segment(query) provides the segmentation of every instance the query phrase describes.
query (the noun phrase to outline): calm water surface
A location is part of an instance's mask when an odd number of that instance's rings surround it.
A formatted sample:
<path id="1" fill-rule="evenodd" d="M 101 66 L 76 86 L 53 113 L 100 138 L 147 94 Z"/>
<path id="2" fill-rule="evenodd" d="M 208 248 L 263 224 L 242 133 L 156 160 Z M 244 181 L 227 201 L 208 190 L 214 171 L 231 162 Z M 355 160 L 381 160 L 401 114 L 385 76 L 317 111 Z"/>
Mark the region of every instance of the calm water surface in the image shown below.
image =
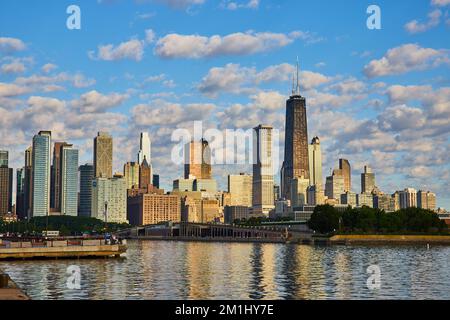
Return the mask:
<path id="1" fill-rule="evenodd" d="M 33 299 L 450 299 L 450 247 L 435 247 L 399 246 L 365 247 L 333 246 L 324 247 L 276 244 L 176 242 L 158 241 L 128 241 L 129 248 L 125 259 L 20 261 L 0 262 L 0 268 L 7 272 Z M 377 290 L 368 290 L 366 282 L 369 276 L 366 272 L 367 267 L 374 264 L 381 268 L 381 288 Z M 81 270 L 81 289 L 69 290 L 66 284 L 68 277 L 67 266 L 78 265 Z"/>

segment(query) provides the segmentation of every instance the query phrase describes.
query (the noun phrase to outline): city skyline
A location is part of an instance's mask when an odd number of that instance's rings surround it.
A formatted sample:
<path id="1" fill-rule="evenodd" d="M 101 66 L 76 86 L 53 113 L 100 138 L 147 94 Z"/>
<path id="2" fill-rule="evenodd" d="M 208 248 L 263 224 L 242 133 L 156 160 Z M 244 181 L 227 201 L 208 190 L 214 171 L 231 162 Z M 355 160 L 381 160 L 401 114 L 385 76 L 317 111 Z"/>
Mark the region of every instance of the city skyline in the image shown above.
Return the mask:
<path id="1" fill-rule="evenodd" d="M 365 165 L 372 167 L 377 176 L 377 184 L 383 191 L 392 192 L 408 186 L 437 192 L 438 206 L 450 208 L 449 190 L 450 170 L 447 150 L 449 126 L 448 46 L 443 40 L 448 29 L 444 22 L 421 33 L 411 33 L 404 26 L 412 20 L 426 21 L 425 11 L 441 10 L 444 15 L 448 7 L 433 5 L 430 0 L 409 4 L 406 14 L 404 4 L 379 1 L 383 12 L 383 28 L 377 35 L 365 28 L 365 9 L 363 4 L 354 3 L 355 8 L 346 14 L 347 23 L 326 30 L 312 20 L 335 21 L 331 14 L 318 9 L 319 4 L 303 4 L 301 10 L 311 12 L 302 22 L 291 23 L 289 17 L 300 9 L 300 4 L 278 4 L 272 1 L 261 1 L 258 8 L 230 10 L 219 8 L 210 2 L 178 10 L 163 5 L 113 4 L 94 3 L 81 5 L 84 19 L 80 33 L 65 30 L 65 10 L 64 5 L 46 6 L 47 14 L 54 17 L 47 27 L 36 21 L 43 9 L 37 4 L 26 4 L 34 8 L 37 15 L 26 20 L 6 12 L 18 12 L 19 2 L 6 4 L 0 20 L 2 42 L 0 83 L 1 149 L 9 150 L 11 168 L 23 167 L 23 153 L 38 130 L 51 130 L 55 141 L 67 141 L 80 150 L 80 164 L 92 161 L 92 139 L 98 131 L 110 131 L 120 151 L 114 149 L 113 172 L 120 171 L 126 162 L 135 160 L 140 132 L 149 131 L 153 143 L 152 164 L 155 172 L 160 173 L 162 188 L 169 190 L 172 181 L 180 176 L 180 168 L 170 163 L 170 133 L 176 126 L 190 128 L 192 120 L 203 120 L 208 127 L 249 129 L 263 122 L 284 131 L 285 102 L 290 90 L 295 57 L 300 56 L 300 82 L 302 95 L 307 98 L 309 137 L 319 136 L 321 142 L 324 180 L 339 158 L 348 159 L 352 167 L 352 181 L 358 181 Z M 218 34 L 224 42 L 222 49 L 216 49 L 211 56 L 202 56 L 202 48 L 193 47 L 196 57 L 168 50 L 172 34 L 184 35 L 195 34 L 206 38 Z M 227 36 L 244 37 L 242 41 L 258 41 L 261 32 L 268 32 L 271 38 L 283 39 L 268 46 L 263 43 L 257 50 L 227 51 Z M 256 17 L 233 27 L 216 27 L 205 17 L 210 14 L 217 19 Z M 251 172 L 251 168 L 214 167 L 215 178 L 227 173 Z M 138 45 L 132 56 L 121 55 L 118 49 L 121 43 Z M 341 17 L 345 9 L 327 1 L 328 11 Z M 109 25 L 108 32 L 103 32 L 95 20 L 101 13 Z M 101 55 L 98 46 L 109 44 L 109 55 Z M 55 30 L 52 39 L 57 41 L 58 47 L 47 40 L 49 29 Z M 117 21 L 113 17 L 119 11 L 130 18 Z M 200 32 L 194 20 L 202 20 L 202 31 L 212 27 L 210 32 Z M 181 19 L 170 25 L 164 22 L 168 17 Z M 138 17 L 150 12 L 155 12 L 153 18 L 145 19 Z M 281 17 L 287 22 L 282 25 L 270 25 Z M 218 179 L 221 189 L 226 190 L 226 179 Z M 396 64 L 398 56 L 410 64 Z M 17 46 L 6 38 L 18 39 Z M 423 59 L 412 55 L 418 51 Z M 274 179 L 279 185 L 279 175 Z"/>

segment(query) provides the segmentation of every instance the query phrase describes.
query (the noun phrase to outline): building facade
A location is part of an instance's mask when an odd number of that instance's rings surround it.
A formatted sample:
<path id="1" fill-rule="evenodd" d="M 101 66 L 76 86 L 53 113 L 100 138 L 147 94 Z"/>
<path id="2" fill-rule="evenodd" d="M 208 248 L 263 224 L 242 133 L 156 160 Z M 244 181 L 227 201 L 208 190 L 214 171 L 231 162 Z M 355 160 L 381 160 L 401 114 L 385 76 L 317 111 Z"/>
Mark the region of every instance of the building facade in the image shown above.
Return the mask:
<path id="1" fill-rule="evenodd" d="M 259 216 L 269 216 L 270 211 L 274 209 L 274 199 L 273 190 L 274 186 L 273 171 L 272 136 L 272 126 L 260 125 L 254 128 L 255 133 L 253 150 L 254 154 L 253 175 L 252 186 L 253 184 L 252 202 L 252 215 Z"/>
<path id="2" fill-rule="evenodd" d="M 33 137 L 32 158 L 32 210 L 31 215 L 32 217 L 41 216 L 47 216 L 50 211 L 50 191 L 51 169 L 51 131 L 42 131 Z"/>
<path id="3" fill-rule="evenodd" d="M 98 219 L 105 221 L 105 218 L 108 222 L 127 223 L 127 195 L 126 182 L 124 178 L 114 177 L 112 178 L 95 178 L 92 185 L 92 203 L 91 216 Z"/>
<path id="4" fill-rule="evenodd" d="M 61 183 L 60 201 L 61 209 L 61 215 L 78 216 L 78 169 L 79 153 L 77 149 L 73 149 L 71 145 L 66 144 L 61 147 L 61 167 L 60 165 L 61 177 L 60 179 Z"/>
<path id="5" fill-rule="evenodd" d="M 79 216 L 86 217 L 91 217 L 92 203 L 92 188 L 94 177 L 94 166 L 91 164 L 86 164 L 79 167 L 80 184 L 79 205 Z"/>
<path id="6" fill-rule="evenodd" d="M 344 179 L 344 191 L 346 192 L 351 191 L 351 167 L 349 161 L 346 159 L 339 159 L 339 168 L 340 172 Z"/>
<path id="7" fill-rule="evenodd" d="M 323 184 L 322 171 L 322 159 L 320 141 L 318 137 L 314 137 L 311 143 L 308 147 L 309 156 L 308 154 L 309 163 L 310 185 L 314 185 L 321 189 Z"/>
<path id="8" fill-rule="evenodd" d="M 241 173 L 238 175 L 228 175 L 228 191 L 230 195 L 231 199 L 231 206 L 240 206 L 251 207 L 252 205 L 253 183 L 253 179 L 252 175 Z"/>
<path id="9" fill-rule="evenodd" d="M 124 166 L 124 170 L 123 168 L 124 174 L 123 172 L 125 180 L 126 178 L 127 189 L 130 189 L 139 187 L 139 179 L 140 167 L 138 163 L 136 162 L 127 162 Z"/>
<path id="10" fill-rule="evenodd" d="M 364 193 L 369 193 L 373 191 L 375 187 L 375 174 L 374 174 L 369 166 L 364 166 L 364 171 L 361 175 L 361 192 Z"/>
<path id="11" fill-rule="evenodd" d="M 202 138 L 199 142 L 192 141 L 185 146 L 185 156 L 184 179 L 212 179 L 211 152 L 209 144 L 206 140 Z"/>
<path id="12" fill-rule="evenodd" d="M 112 178 L 113 174 L 113 168 L 112 170 L 113 160 L 113 140 L 112 136 L 105 132 L 99 132 L 98 135 L 94 139 L 94 161 L 93 159 L 95 178 Z"/>
<path id="13" fill-rule="evenodd" d="M 141 194 L 134 197 L 130 197 L 128 200 L 128 219 L 132 225 L 142 226 L 143 225 L 156 224 L 169 221 L 176 222 L 181 222 L 181 200 L 179 196 L 175 195 L 168 195 L 152 194 L 146 193 L 148 194 Z"/>

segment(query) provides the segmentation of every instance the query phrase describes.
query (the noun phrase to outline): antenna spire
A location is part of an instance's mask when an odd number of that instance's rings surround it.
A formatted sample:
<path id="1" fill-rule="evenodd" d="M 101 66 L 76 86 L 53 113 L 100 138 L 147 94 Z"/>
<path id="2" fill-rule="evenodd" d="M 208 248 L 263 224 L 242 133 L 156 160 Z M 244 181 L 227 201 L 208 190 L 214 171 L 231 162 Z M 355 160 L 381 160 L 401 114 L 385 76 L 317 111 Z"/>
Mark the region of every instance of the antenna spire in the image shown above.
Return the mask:
<path id="1" fill-rule="evenodd" d="M 296 73 L 297 71 L 296 78 L 296 94 L 299 95 L 300 95 L 299 77 L 299 59 L 297 55 L 297 66 Z"/>
<path id="2" fill-rule="evenodd" d="M 291 91 L 292 95 L 295 95 L 295 76 L 293 72 L 292 75 L 292 89 Z"/>

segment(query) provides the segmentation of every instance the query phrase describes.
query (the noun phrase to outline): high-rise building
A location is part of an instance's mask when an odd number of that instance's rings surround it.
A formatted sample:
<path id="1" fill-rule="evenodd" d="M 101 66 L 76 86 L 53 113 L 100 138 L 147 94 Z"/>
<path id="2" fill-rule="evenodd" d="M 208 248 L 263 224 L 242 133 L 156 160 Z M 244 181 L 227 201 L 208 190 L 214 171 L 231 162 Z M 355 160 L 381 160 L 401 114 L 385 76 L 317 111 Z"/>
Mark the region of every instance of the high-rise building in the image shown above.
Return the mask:
<path id="1" fill-rule="evenodd" d="M 407 188 L 402 191 L 399 191 L 399 201 L 400 209 L 402 209 L 412 207 L 417 207 L 417 192 L 415 189 L 411 188 Z"/>
<path id="2" fill-rule="evenodd" d="M 361 193 L 368 193 L 372 192 L 375 187 L 375 174 L 370 170 L 372 169 L 368 166 L 364 166 L 364 171 L 361 175 Z"/>
<path id="3" fill-rule="evenodd" d="M 324 194 L 324 193 L 323 189 L 318 187 L 314 185 L 308 187 L 307 192 L 307 202 L 309 206 L 321 205 L 325 203 Z"/>
<path id="4" fill-rule="evenodd" d="M 274 185 L 274 202 L 275 202 L 281 198 L 281 193 L 280 186 L 278 185 Z"/>
<path id="5" fill-rule="evenodd" d="M 127 195 L 126 182 L 123 177 L 115 177 L 111 178 L 95 178 L 92 185 L 92 205 L 91 216 L 98 219 L 109 222 L 122 223 L 127 223 Z"/>
<path id="6" fill-rule="evenodd" d="M 357 205 L 357 194 L 353 192 L 349 191 L 347 191 L 343 194 L 341 194 L 340 204 L 347 205 L 352 207 L 356 207 Z"/>
<path id="7" fill-rule="evenodd" d="M 33 194 L 32 190 L 33 182 L 32 169 L 33 165 L 32 156 L 32 147 L 30 147 L 25 150 L 25 165 L 24 170 L 25 168 L 24 185 L 24 212 L 25 218 L 31 218 L 32 214 L 32 198 Z"/>
<path id="8" fill-rule="evenodd" d="M 309 167 L 308 144 L 307 116 L 306 111 L 306 99 L 300 95 L 299 77 L 298 72 L 299 67 L 297 61 L 297 81 L 296 88 L 292 90 L 292 94 L 286 104 L 286 115 L 284 160 L 282 170 L 282 197 L 288 200 L 291 194 L 290 189 L 292 179 L 303 176 L 306 180 L 310 178 Z"/>
<path id="9" fill-rule="evenodd" d="M 91 217 L 92 197 L 92 188 L 94 177 L 94 168 L 92 164 L 87 164 L 79 166 L 80 185 L 79 206 L 79 210 L 78 215 L 84 217 Z"/>
<path id="10" fill-rule="evenodd" d="M 372 208 L 374 207 L 374 195 L 371 193 L 367 193 L 367 192 L 365 193 L 361 193 L 357 195 L 357 205 L 360 207 L 366 206 Z"/>
<path id="11" fill-rule="evenodd" d="M 434 211 L 435 209 L 436 211 L 436 196 L 433 192 L 420 190 L 417 193 L 417 207 L 420 208 Z"/>
<path id="12" fill-rule="evenodd" d="M 73 145 L 65 144 L 61 146 L 61 153 L 60 158 L 61 162 L 60 169 L 61 179 L 60 177 L 61 185 L 60 199 L 61 211 L 62 215 L 74 216 L 78 216 L 78 169 L 79 153 L 77 149 L 73 149 L 72 146 Z"/>
<path id="13" fill-rule="evenodd" d="M 290 199 L 292 199 L 291 202 L 293 208 L 305 205 L 307 204 L 307 191 L 310 181 L 309 179 L 305 179 L 304 177 L 297 177 L 291 180 L 291 194 Z"/>
<path id="14" fill-rule="evenodd" d="M 135 162 L 127 162 L 124 166 L 124 173 L 123 173 L 126 180 L 127 185 L 127 189 L 130 189 L 139 187 L 139 180 L 140 174 L 139 176 L 140 168 L 139 163 Z"/>
<path id="15" fill-rule="evenodd" d="M 310 185 L 317 185 L 318 189 L 322 188 L 323 183 L 322 178 L 322 157 L 321 152 L 320 141 L 318 137 L 314 137 L 311 143 L 308 147 L 309 156 L 308 154 L 309 163 Z"/>
<path id="16" fill-rule="evenodd" d="M 0 150 L 0 167 L 8 167 L 9 163 L 9 155 L 8 151 L 2 150 Z"/>
<path id="17" fill-rule="evenodd" d="M 32 217 L 41 216 L 47 216 L 50 211 L 50 195 L 51 165 L 51 131 L 41 131 L 33 137 L 32 156 L 32 206 L 31 215 Z"/>
<path id="18" fill-rule="evenodd" d="M 140 135 L 140 148 L 138 154 L 138 165 L 142 165 L 144 158 L 146 159 L 149 166 L 151 166 L 151 141 L 148 132 L 142 132 Z"/>
<path id="19" fill-rule="evenodd" d="M 99 132 L 98 135 L 94 139 L 94 169 L 95 177 L 108 178 L 112 178 L 113 174 L 112 166 L 113 162 L 113 140 L 112 136 L 107 133 L 103 132 Z"/>
<path id="20" fill-rule="evenodd" d="M 388 194 L 378 194 L 373 196 L 373 200 L 374 208 L 381 209 L 379 210 L 383 210 L 386 212 L 393 212 L 396 210 L 395 205 L 395 198 Z"/>
<path id="21" fill-rule="evenodd" d="M 185 160 L 184 175 L 185 179 L 197 178 L 198 179 L 212 179 L 211 157 L 211 153 L 209 145 L 207 141 L 203 138 L 198 142 L 192 141 L 185 146 Z"/>
<path id="22" fill-rule="evenodd" d="M 338 174 L 335 172 L 330 176 L 326 177 L 325 194 L 329 199 L 335 199 L 339 201 L 340 201 L 340 198 L 341 194 L 345 193 L 345 187 L 344 178 L 342 175 Z"/>
<path id="23" fill-rule="evenodd" d="M 228 175 L 228 191 L 231 196 L 231 206 L 241 206 L 252 207 L 252 197 L 253 177 L 248 174 L 241 173 L 238 175 Z"/>
<path id="24" fill-rule="evenodd" d="M 130 224 L 139 226 L 171 221 L 174 222 L 181 222 L 181 198 L 177 195 L 164 195 L 147 193 L 128 198 L 128 219 Z"/>
<path id="25" fill-rule="evenodd" d="M 253 184 L 252 205 L 253 209 L 251 213 L 255 216 L 269 216 L 270 211 L 274 209 L 274 203 L 273 188 L 274 184 L 273 175 L 273 164 L 272 141 L 272 126 L 260 125 L 254 128 L 255 133 L 253 151 L 254 152 L 253 177 L 252 186 Z"/>
<path id="26" fill-rule="evenodd" d="M 159 175 L 153 174 L 152 182 L 153 186 L 159 189 L 160 185 L 160 179 Z"/>
<path id="27" fill-rule="evenodd" d="M 56 211 L 61 212 L 61 176 L 62 178 L 61 169 L 61 163 L 62 147 L 68 145 L 66 142 L 55 142 L 53 150 L 53 159 L 51 169 L 51 181 L 50 185 L 51 189 L 50 203 L 50 207 Z"/>
<path id="28" fill-rule="evenodd" d="M 26 218 L 25 203 L 24 193 L 25 185 L 25 168 L 18 168 L 16 171 L 16 214 L 19 220 L 22 220 Z"/>
<path id="29" fill-rule="evenodd" d="M 346 159 L 339 159 L 339 169 L 344 179 L 344 191 L 346 192 L 351 191 L 351 167 L 349 161 Z"/>
<path id="30" fill-rule="evenodd" d="M 152 183 L 152 175 L 151 168 L 148 163 L 145 157 L 139 169 L 139 188 L 142 189 L 147 189 L 149 185 L 153 184 Z"/>
<path id="31" fill-rule="evenodd" d="M 13 169 L 8 167 L 8 151 L 0 151 L 0 217 L 6 215 L 12 211 L 12 189 Z"/>

